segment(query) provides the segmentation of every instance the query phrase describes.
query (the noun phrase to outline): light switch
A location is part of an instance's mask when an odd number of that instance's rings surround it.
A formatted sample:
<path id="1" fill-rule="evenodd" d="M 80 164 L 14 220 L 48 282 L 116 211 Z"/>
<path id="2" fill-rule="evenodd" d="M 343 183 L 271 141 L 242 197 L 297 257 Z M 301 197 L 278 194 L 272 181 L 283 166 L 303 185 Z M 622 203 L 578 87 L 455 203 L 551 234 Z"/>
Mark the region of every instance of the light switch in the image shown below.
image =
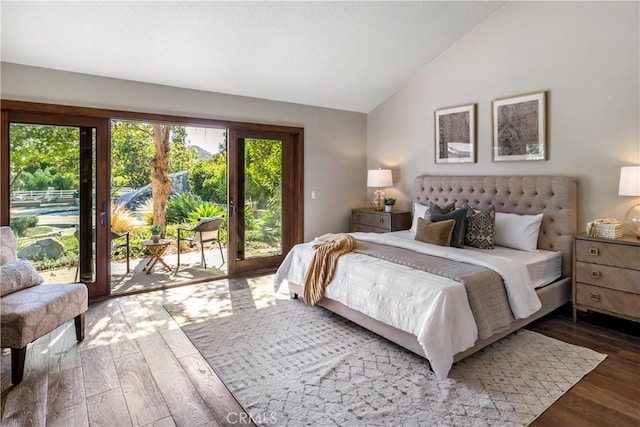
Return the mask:
<path id="1" fill-rule="evenodd" d="M 316 199 L 316 192 L 317 191 L 313 190 L 311 192 L 311 199 L 314 200 Z"/>

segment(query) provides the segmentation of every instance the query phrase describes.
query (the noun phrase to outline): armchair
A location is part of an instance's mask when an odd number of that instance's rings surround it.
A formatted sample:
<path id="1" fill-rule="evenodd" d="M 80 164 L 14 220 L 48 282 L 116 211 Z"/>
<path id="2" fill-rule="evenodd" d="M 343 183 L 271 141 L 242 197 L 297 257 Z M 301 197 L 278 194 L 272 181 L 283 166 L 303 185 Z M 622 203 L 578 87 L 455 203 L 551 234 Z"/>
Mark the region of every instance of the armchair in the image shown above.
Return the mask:
<path id="1" fill-rule="evenodd" d="M 195 226 L 190 228 L 177 228 L 177 264 L 176 271 L 179 267 L 180 263 L 180 247 L 181 241 L 189 242 L 191 246 L 196 243 L 200 243 L 201 257 L 201 262 L 204 268 L 206 268 L 206 261 L 204 251 L 204 243 L 213 242 L 217 242 L 219 247 L 223 263 L 224 261 L 224 257 L 219 236 L 219 229 L 223 221 L 223 217 L 213 217 L 209 218 L 200 218 Z M 193 236 L 183 237 L 183 233 L 193 233 Z"/>
<path id="2" fill-rule="evenodd" d="M 11 227 L 3 226 L 0 230 L 0 323 L 1 331 L 0 340 L 1 348 L 11 348 L 11 376 L 14 386 L 22 381 L 26 357 L 27 345 L 70 320 L 74 318 L 77 341 L 82 341 L 84 337 L 85 314 L 88 308 L 88 291 L 83 283 L 61 284 L 42 284 L 42 278 L 29 262 L 17 259 L 16 244 Z"/>

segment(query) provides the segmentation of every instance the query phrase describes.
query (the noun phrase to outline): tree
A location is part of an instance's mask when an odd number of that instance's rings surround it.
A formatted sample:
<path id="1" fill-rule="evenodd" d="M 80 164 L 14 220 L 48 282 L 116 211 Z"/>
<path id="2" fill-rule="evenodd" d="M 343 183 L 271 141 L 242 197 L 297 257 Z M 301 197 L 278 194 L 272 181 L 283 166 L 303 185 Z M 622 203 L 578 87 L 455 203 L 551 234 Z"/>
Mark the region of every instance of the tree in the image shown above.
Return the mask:
<path id="1" fill-rule="evenodd" d="M 153 143 L 151 135 L 152 130 L 149 124 L 127 121 L 112 121 L 111 136 L 112 187 L 127 187 L 138 188 L 148 184 L 150 181 L 150 165 L 153 158 Z"/>
<path id="2" fill-rule="evenodd" d="M 167 201 L 171 192 L 171 181 L 168 174 L 168 170 L 170 151 L 170 144 L 171 126 L 168 124 L 152 124 L 152 134 L 154 143 L 155 153 L 154 157 L 151 163 L 152 191 L 153 205 L 153 223 L 162 227 L 162 236 L 165 236 L 166 226 L 166 207 Z"/>
<path id="3" fill-rule="evenodd" d="M 57 174 L 67 177 L 77 177 L 79 173 L 79 128 L 70 127 L 21 124 L 10 124 L 10 148 L 11 152 L 10 171 L 10 188 L 13 188 L 25 171 L 29 171 L 33 174 L 38 170 L 44 170 L 49 166 L 51 175 Z"/>

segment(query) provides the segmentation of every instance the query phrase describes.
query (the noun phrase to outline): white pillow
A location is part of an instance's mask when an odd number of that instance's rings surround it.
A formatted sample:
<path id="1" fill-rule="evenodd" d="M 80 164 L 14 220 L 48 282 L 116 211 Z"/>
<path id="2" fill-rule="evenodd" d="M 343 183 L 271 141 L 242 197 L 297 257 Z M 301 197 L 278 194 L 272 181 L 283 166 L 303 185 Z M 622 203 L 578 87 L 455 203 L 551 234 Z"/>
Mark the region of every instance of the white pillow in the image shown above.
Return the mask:
<path id="1" fill-rule="evenodd" d="M 496 212 L 495 217 L 495 245 L 507 247 L 532 252 L 537 250 L 537 243 L 539 231 L 543 216 L 543 214 L 531 215 L 522 215 Z"/>
<path id="2" fill-rule="evenodd" d="M 428 205 L 424 205 L 419 203 L 414 203 L 413 216 L 412 224 L 411 229 L 412 232 L 416 233 L 417 231 L 418 218 L 422 218 L 425 219 L 425 216 L 429 209 Z"/>

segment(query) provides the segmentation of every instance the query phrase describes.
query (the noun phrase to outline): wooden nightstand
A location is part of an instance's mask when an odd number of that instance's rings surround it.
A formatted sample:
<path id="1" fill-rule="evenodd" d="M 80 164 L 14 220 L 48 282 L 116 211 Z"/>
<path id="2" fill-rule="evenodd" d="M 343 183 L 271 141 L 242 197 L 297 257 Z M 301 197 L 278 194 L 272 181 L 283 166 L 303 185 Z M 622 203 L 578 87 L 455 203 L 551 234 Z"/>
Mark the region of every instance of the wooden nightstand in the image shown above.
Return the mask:
<path id="1" fill-rule="evenodd" d="M 575 238 L 573 260 L 573 321 L 577 321 L 577 310 L 590 310 L 634 321 L 640 322 L 640 241 L 634 236 L 625 236 L 620 239 L 613 239 L 593 238 L 586 235 L 580 235 Z"/>
<path id="2" fill-rule="evenodd" d="M 411 212 L 407 211 L 395 211 L 391 213 L 376 211 L 372 208 L 367 208 L 363 209 L 352 209 L 351 232 L 372 232 L 383 233 L 408 229 L 411 227 Z"/>

